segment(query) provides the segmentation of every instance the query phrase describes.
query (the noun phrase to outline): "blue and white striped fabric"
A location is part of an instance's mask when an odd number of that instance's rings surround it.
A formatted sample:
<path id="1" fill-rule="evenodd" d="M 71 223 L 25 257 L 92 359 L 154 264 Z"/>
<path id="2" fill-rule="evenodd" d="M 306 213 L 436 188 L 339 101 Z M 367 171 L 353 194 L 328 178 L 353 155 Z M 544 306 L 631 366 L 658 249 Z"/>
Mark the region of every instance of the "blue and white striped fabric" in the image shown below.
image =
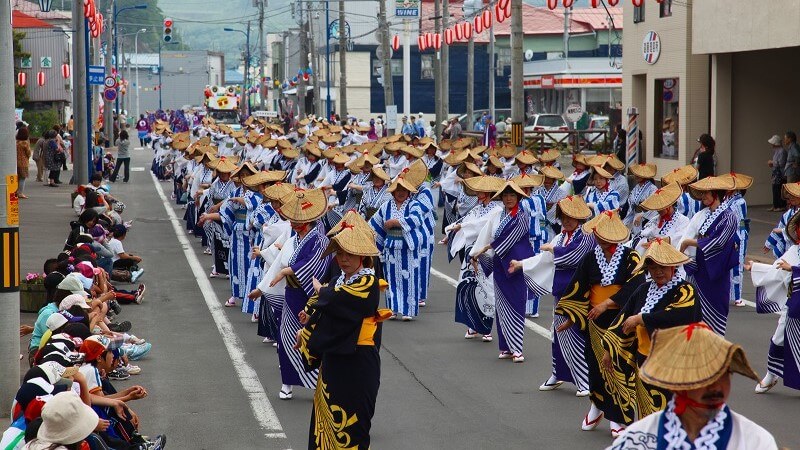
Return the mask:
<path id="1" fill-rule="evenodd" d="M 622 205 L 627 203 L 629 198 L 630 190 L 626 176 L 621 172 L 617 172 L 609 182 L 609 190 L 617 192 L 619 195 L 619 204 Z"/>
<path id="2" fill-rule="evenodd" d="M 777 233 L 773 230 L 768 237 L 764 245 L 771 250 L 776 258 L 780 258 L 790 246 L 788 237 L 785 232 Z M 784 212 L 775 228 L 785 230 L 791 217 L 797 213 L 798 209 L 799 208 L 793 207 Z"/>
<path id="3" fill-rule="evenodd" d="M 244 299 L 242 309 L 246 314 L 252 314 L 254 310 L 254 301 L 246 299 L 247 291 L 247 277 L 250 258 L 250 233 L 247 226 L 248 207 L 242 205 L 238 202 L 230 199 L 235 198 L 243 198 L 252 205 L 252 195 L 248 200 L 243 187 L 237 187 L 231 191 L 229 199 L 225 201 L 220 211 L 224 231 L 227 236 L 230 247 L 228 258 L 229 279 L 231 287 L 231 296 L 237 299 Z"/>
<path id="4" fill-rule="evenodd" d="M 694 199 L 688 192 L 684 192 L 679 199 L 676 205 L 677 211 L 686 217 L 691 218 L 701 210 L 703 209 L 702 203 L 698 200 Z"/>
<path id="5" fill-rule="evenodd" d="M 593 186 L 589 187 L 584 198 L 587 204 L 592 204 L 591 208 L 595 216 L 603 212 L 618 209 L 621 203 L 619 193 L 612 190 L 602 191 Z"/>
<path id="6" fill-rule="evenodd" d="M 729 207 L 738 219 L 738 224 L 737 233 L 739 240 L 739 263 L 731 272 L 731 302 L 742 298 L 742 281 L 743 267 L 747 250 L 747 246 L 749 239 L 749 220 L 747 216 L 747 204 L 741 193 L 737 192 L 728 199 Z"/>
<path id="7" fill-rule="evenodd" d="M 628 208 L 627 213 L 623 220 L 626 226 L 632 227 L 637 211 L 637 207 L 646 199 L 654 193 L 657 189 L 654 183 L 650 180 L 646 180 L 645 182 L 636 184 L 631 191 L 628 200 Z M 648 219 L 652 219 L 658 216 L 658 212 L 651 212 L 647 213 L 641 213 Z M 638 228 L 641 229 L 641 223 Z"/>

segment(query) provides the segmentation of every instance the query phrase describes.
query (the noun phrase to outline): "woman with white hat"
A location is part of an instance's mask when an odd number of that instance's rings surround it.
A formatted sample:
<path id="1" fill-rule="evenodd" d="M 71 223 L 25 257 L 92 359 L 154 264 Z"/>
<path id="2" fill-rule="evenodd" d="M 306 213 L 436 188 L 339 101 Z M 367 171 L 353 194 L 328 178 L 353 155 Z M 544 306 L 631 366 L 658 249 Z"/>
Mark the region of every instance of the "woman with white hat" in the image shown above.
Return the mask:
<path id="1" fill-rule="evenodd" d="M 647 222 L 638 237 L 635 247 L 636 251 L 644 254 L 646 242 L 658 238 L 667 239 L 676 249 L 680 244 L 683 234 L 689 223 L 689 219 L 676 210 L 676 203 L 682 195 L 682 189 L 678 183 L 673 182 L 657 190 L 639 204 L 639 208 L 649 213 L 655 213 L 655 217 Z"/>
<path id="2" fill-rule="evenodd" d="M 521 261 L 511 260 L 509 272 L 524 270 L 532 282 L 553 295 L 556 305 L 565 292 L 580 262 L 596 245 L 593 235 L 583 232 L 582 225 L 593 214 L 580 196 L 567 196 L 555 205 L 555 215 L 561 230 L 550 243 L 542 246 L 540 254 Z M 586 336 L 579 325 L 573 325 L 559 332 L 553 331 L 552 354 L 552 369 L 550 378 L 538 387 L 540 391 L 548 391 L 556 389 L 566 382 L 572 382 L 577 388 L 576 396 L 584 397 L 589 395 L 588 367 L 585 357 Z M 555 315 L 551 327 L 552 331 L 561 326 L 567 319 L 562 316 Z"/>
<path id="3" fill-rule="evenodd" d="M 103 423 L 91 407 L 84 404 L 78 396 L 72 392 L 62 392 L 57 394 L 45 403 L 41 413 L 42 423 L 37 433 L 37 437 L 25 445 L 24 450 L 80 450 L 84 448 L 84 440 L 97 428 L 103 426 Z"/>
<path id="4" fill-rule="evenodd" d="M 612 386 L 604 379 L 603 367 L 599 363 L 601 355 L 597 351 L 600 347 L 602 337 L 630 296 L 645 280 L 644 274 L 636 270 L 641 260 L 636 252 L 623 244 L 629 240 L 630 231 L 622 222 L 617 212 L 606 211 L 582 225 L 584 233 L 592 233 L 597 244 L 592 252 L 586 255 L 579 264 L 566 294 L 559 299 L 555 312 L 566 319 L 555 331 L 561 332 L 577 324 L 583 332 L 587 343 L 584 356 L 588 367 L 591 407 L 583 420 L 581 427 L 584 431 L 594 430 L 604 417 L 609 420 L 612 434 L 620 433 L 628 421 L 620 405 L 616 404 L 611 393 Z"/>
<path id="5" fill-rule="evenodd" d="M 632 294 L 602 338 L 602 344 L 604 351 L 601 364 L 605 367 L 601 372 L 609 385 L 614 386 L 611 393 L 615 401 L 621 408 L 627 425 L 650 414 L 665 409 L 669 393 L 642 382 L 639 376 L 639 368 L 649 354 L 652 335 L 655 330 L 693 323 L 701 320 L 701 306 L 694 287 L 685 280 L 685 275 L 678 268 L 689 261 L 689 257 L 680 252 L 666 240 L 656 238 L 647 245 L 647 250 L 636 271 L 645 270 L 649 274 L 651 281 L 640 285 Z"/>
<path id="6" fill-rule="evenodd" d="M 784 211 L 786 208 L 786 203 L 782 196 L 782 186 L 786 181 L 784 174 L 784 170 L 788 153 L 782 144 L 782 138 L 778 135 L 774 135 L 766 142 L 770 145 L 773 152 L 771 159 L 766 162 L 771 169 L 772 199 L 772 207 L 769 211 Z"/>
<path id="7" fill-rule="evenodd" d="M 278 348 L 282 385 L 278 398 L 287 400 L 293 397 L 293 385 L 301 386 L 311 389 L 315 388 L 317 380 L 317 371 L 305 372 L 299 351 L 293 349 L 295 342 L 295 336 L 302 326 L 297 318 L 314 292 L 313 279 L 322 277 L 328 267 L 330 258 L 322 255 L 329 241 L 316 222 L 327 212 L 327 201 L 322 189 L 305 191 L 293 191 L 281 200 L 282 205 L 279 211 L 290 223 L 295 234 L 288 245 L 293 251 L 280 254 L 283 258 L 278 262 L 280 269 L 270 283 L 271 288 L 285 280 L 284 303 L 279 321 L 280 337 Z"/>

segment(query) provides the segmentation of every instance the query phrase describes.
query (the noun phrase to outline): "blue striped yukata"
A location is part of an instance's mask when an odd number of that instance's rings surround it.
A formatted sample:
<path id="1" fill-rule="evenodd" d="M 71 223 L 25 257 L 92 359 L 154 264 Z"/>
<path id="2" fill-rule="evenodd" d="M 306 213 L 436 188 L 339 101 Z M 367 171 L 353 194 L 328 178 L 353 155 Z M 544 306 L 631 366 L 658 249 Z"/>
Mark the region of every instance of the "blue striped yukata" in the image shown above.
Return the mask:
<path id="1" fill-rule="evenodd" d="M 384 205 L 393 199 L 391 195 L 388 191 L 388 184 L 384 184 L 381 188 L 376 189 L 372 183 L 370 183 L 364 186 L 360 204 L 358 210 L 363 217 L 368 220 Z"/>
<path id="2" fill-rule="evenodd" d="M 691 219 L 693 216 L 703 209 L 703 205 L 700 201 L 693 198 L 688 192 L 684 192 L 678 200 L 676 207 L 677 211 L 683 215 Z"/>
<path id="3" fill-rule="evenodd" d="M 221 222 L 208 220 L 203 225 L 214 260 L 214 270 L 219 273 L 224 274 L 228 274 L 228 255 L 230 244 L 229 238 L 223 227 Z M 206 196 L 205 209 L 206 214 L 212 206 L 224 201 L 231 197 L 231 193 L 237 188 L 231 180 L 224 182 L 216 178 L 208 189 L 204 194 Z"/>
<path id="4" fill-rule="evenodd" d="M 736 216 L 738 220 L 737 234 L 739 239 L 738 254 L 738 263 L 731 271 L 731 281 L 730 300 L 735 301 L 742 298 L 743 267 L 745 259 L 749 237 L 749 218 L 747 218 L 747 204 L 740 192 L 735 192 L 729 199 L 730 208 Z"/>
<path id="5" fill-rule="evenodd" d="M 250 249 L 250 233 L 247 226 L 248 207 L 230 199 L 235 198 L 244 198 L 246 203 L 253 201 L 253 195 L 247 196 L 244 188 L 240 186 L 234 189 L 219 211 L 224 231 L 227 236 L 229 244 L 228 263 L 229 280 L 232 292 L 231 296 L 236 299 L 243 299 L 242 308 L 244 313 L 252 314 L 254 310 L 254 301 L 246 299 L 247 293 L 247 277 Z"/>
<path id="6" fill-rule="evenodd" d="M 658 212 L 645 212 L 641 213 L 644 217 L 638 226 L 634 226 L 634 220 L 637 213 L 637 208 L 641 203 L 655 192 L 657 188 L 653 182 L 648 179 L 641 183 L 637 183 L 632 189 L 628 198 L 628 204 L 627 213 L 623 219 L 625 225 L 632 229 L 632 234 L 635 235 L 640 232 L 644 223 L 644 218 L 651 219 L 658 216 Z"/>
<path id="7" fill-rule="evenodd" d="M 545 198 L 538 193 L 531 193 L 529 197 L 520 201 L 520 206 L 530 218 L 529 239 L 534 255 L 540 253 L 541 245 L 549 241 L 548 229 L 546 223 L 546 217 L 547 211 Z M 525 311 L 525 315 L 538 315 L 540 296 L 529 289 L 526 302 Z"/>
<path id="8" fill-rule="evenodd" d="M 427 186 L 427 181 L 419 189 L 418 193 L 414 194 L 414 207 L 412 210 L 412 217 L 416 217 L 415 225 L 412 231 L 417 234 L 421 246 L 419 251 L 420 263 L 414 267 L 418 274 L 415 278 L 418 280 L 419 284 L 418 292 L 420 301 L 427 300 L 430 273 L 435 246 L 434 231 L 436 223 L 436 211 L 432 192 Z"/>
<path id="9" fill-rule="evenodd" d="M 603 212 L 612 210 L 619 209 L 621 202 L 619 193 L 613 190 L 600 190 L 593 186 L 588 188 L 584 198 L 587 205 L 591 204 L 590 209 L 592 209 L 594 216 L 598 215 Z"/>
<path id="10" fill-rule="evenodd" d="M 780 258 L 787 250 L 791 245 L 785 232 L 777 233 L 773 230 L 768 237 L 764 245 L 771 250 L 776 258 Z M 790 207 L 787 211 L 782 214 L 781 218 L 775 228 L 785 230 L 791 217 L 797 213 L 799 209 L 796 207 Z"/>

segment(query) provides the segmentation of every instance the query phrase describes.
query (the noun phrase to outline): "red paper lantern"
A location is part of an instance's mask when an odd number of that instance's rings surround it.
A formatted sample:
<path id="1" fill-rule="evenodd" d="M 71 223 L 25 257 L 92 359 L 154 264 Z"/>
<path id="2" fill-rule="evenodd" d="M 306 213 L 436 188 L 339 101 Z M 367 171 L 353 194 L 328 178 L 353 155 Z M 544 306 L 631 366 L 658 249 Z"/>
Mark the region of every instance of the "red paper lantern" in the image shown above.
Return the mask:
<path id="1" fill-rule="evenodd" d="M 399 35 L 395 35 L 392 39 L 392 47 L 394 51 L 398 51 L 400 47 L 400 39 Z"/>
<path id="2" fill-rule="evenodd" d="M 17 75 L 17 84 L 20 86 L 25 86 L 27 82 L 27 77 L 26 73 L 20 71 Z"/>
<path id="3" fill-rule="evenodd" d="M 643 0 L 632 0 L 632 2 L 635 7 L 639 7 L 642 6 L 643 2 Z"/>
<path id="4" fill-rule="evenodd" d="M 496 3 L 494 8 L 495 10 L 495 19 L 498 23 L 502 23 L 506 18 L 505 14 L 505 10 L 502 8 L 500 2 Z"/>
<path id="5" fill-rule="evenodd" d="M 418 38 L 418 45 L 419 51 L 423 51 L 426 49 L 425 40 L 425 39 L 423 35 L 419 35 Z"/>
<path id="6" fill-rule="evenodd" d="M 455 32 L 450 28 L 449 28 L 445 30 L 444 34 L 445 38 L 445 42 L 448 46 L 453 44 Z"/>
<path id="7" fill-rule="evenodd" d="M 469 40 L 473 35 L 473 27 L 472 23 L 468 22 L 464 22 L 466 23 L 463 23 L 464 28 L 463 32 L 464 38 L 465 40 Z"/>
<path id="8" fill-rule="evenodd" d="M 434 43 L 433 40 L 433 34 L 431 33 L 425 33 L 425 44 L 426 48 L 428 47 L 432 47 Z"/>
<path id="9" fill-rule="evenodd" d="M 71 71 L 70 70 L 70 65 L 68 64 L 62 64 L 61 69 L 61 73 L 64 79 L 69 79 Z"/>
<path id="10" fill-rule="evenodd" d="M 37 84 L 40 86 L 44 86 L 45 84 L 46 79 L 45 78 L 45 74 L 43 71 L 39 71 L 37 74 Z"/>
<path id="11" fill-rule="evenodd" d="M 574 0 L 563 0 L 563 4 L 565 8 L 569 8 L 573 6 Z"/>
<path id="12" fill-rule="evenodd" d="M 506 19 L 511 17 L 511 3 L 509 2 L 504 9 Z"/>
<path id="13" fill-rule="evenodd" d="M 454 35 L 456 40 L 461 41 L 463 38 L 463 28 L 461 23 L 456 23 L 454 26 Z"/>
<path id="14" fill-rule="evenodd" d="M 492 18 L 493 20 L 492 14 L 490 10 L 485 10 L 482 14 L 482 24 L 484 29 L 489 29 L 492 25 Z"/>
<path id="15" fill-rule="evenodd" d="M 483 25 L 481 16 L 475 16 L 473 20 L 474 28 L 475 33 L 478 34 L 482 33 L 484 28 Z"/>
<path id="16" fill-rule="evenodd" d="M 433 45 L 436 50 L 440 50 L 441 49 L 442 43 L 441 34 L 437 33 L 436 33 L 434 34 L 433 35 Z"/>
<path id="17" fill-rule="evenodd" d="M 501 9 L 505 9 L 510 3 L 510 0 L 500 0 L 496 3 L 499 4 Z"/>

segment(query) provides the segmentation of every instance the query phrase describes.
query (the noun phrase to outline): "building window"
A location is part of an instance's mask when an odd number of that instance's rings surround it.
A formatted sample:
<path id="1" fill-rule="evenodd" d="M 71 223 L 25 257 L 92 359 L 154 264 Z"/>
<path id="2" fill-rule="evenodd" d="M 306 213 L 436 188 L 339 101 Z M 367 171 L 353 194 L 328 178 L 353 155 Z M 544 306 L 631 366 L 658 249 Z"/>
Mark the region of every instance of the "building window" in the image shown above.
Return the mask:
<path id="1" fill-rule="evenodd" d="M 641 23 L 645 21 L 645 4 L 643 1 L 641 6 L 636 6 L 634 7 L 633 16 L 634 23 Z"/>
<path id="2" fill-rule="evenodd" d="M 392 76 L 403 76 L 403 68 L 402 59 L 391 59 L 391 72 Z M 377 59 L 372 59 L 372 77 L 378 77 L 382 75 L 381 65 L 381 61 Z"/>
<path id="3" fill-rule="evenodd" d="M 421 62 L 420 79 L 434 79 L 434 68 L 433 55 L 430 54 L 426 55 L 422 54 L 421 57 Z"/>
<path id="4" fill-rule="evenodd" d="M 660 17 L 671 17 L 672 15 L 672 0 L 663 0 L 660 4 Z"/>
<path id="5" fill-rule="evenodd" d="M 679 78 L 655 79 L 655 87 L 654 136 L 656 136 L 654 144 L 654 155 L 657 157 L 671 159 L 678 159 L 679 155 Z"/>

